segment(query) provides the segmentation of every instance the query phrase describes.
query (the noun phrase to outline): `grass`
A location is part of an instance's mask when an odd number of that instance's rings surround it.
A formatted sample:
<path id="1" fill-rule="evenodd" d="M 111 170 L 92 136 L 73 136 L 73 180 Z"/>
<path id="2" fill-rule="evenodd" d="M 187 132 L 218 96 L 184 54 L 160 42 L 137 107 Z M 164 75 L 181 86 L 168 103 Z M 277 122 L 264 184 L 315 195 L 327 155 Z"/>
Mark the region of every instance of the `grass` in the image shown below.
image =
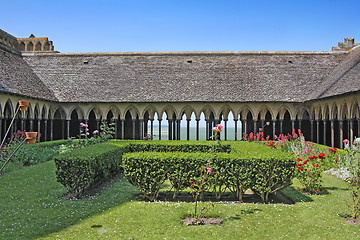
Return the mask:
<path id="1" fill-rule="evenodd" d="M 149 239 L 299 239 L 351 239 L 358 238 L 360 233 L 360 226 L 349 225 L 338 215 L 345 215 L 348 210 L 345 203 L 349 195 L 345 182 L 324 174 L 324 186 L 330 194 L 319 196 L 305 196 L 297 192 L 298 182 L 294 182 L 293 186 L 283 192 L 294 199 L 295 204 L 234 204 L 216 203 L 214 208 L 210 208 L 209 216 L 219 216 L 225 219 L 222 226 L 185 226 L 180 222 L 183 217 L 192 213 L 194 208 L 193 203 L 177 202 L 159 202 L 151 203 L 136 200 L 138 191 L 125 180 L 121 178 L 97 195 L 84 200 L 65 200 L 62 196 L 67 192 L 60 184 L 56 182 L 54 161 L 50 161 L 35 166 L 23 168 L 0 176 L 0 239 Z"/>

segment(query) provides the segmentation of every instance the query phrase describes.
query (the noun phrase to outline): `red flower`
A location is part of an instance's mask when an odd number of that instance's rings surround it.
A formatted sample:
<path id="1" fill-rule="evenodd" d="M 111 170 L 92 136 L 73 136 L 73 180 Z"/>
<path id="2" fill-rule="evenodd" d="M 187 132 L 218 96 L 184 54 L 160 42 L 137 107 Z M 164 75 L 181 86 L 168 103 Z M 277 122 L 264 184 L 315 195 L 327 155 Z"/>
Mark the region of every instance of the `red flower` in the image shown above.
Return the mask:
<path id="1" fill-rule="evenodd" d="M 302 161 L 302 159 L 298 158 L 297 161 L 298 162 Z"/>
<path id="2" fill-rule="evenodd" d="M 315 164 L 314 167 L 319 167 L 319 164 Z"/>
<path id="3" fill-rule="evenodd" d="M 324 159 L 325 158 L 325 154 L 323 153 L 321 153 L 317 156 L 321 159 Z"/>

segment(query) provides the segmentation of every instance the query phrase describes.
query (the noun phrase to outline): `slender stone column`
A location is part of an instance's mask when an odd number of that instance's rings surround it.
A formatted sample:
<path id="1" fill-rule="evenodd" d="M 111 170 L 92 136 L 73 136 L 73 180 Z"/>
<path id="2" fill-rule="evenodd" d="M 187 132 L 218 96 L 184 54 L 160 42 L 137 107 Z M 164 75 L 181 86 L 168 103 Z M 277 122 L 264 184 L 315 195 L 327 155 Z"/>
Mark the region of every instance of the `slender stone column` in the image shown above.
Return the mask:
<path id="1" fill-rule="evenodd" d="M 227 141 L 227 121 L 229 120 L 225 119 L 224 120 L 224 126 L 225 124 L 224 129 L 225 129 L 224 136 L 225 134 L 224 138 L 225 136 L 225 141 Z"/>
<path id="2" fill-rule="evenodd" d="M 295 119 L 291 119 L 292 128 L 291 130 L 292 132 L 295 128 Z"/>
<path id="3" fill-rule="evenodd" d="M 276 123 L 277 119 L 272 119 L 273 134 L 273 140 L 275 140 L 276 130 Z"/>
<path id="4" fill-rule="evenodd" d="M 34 129 L 34 119 L 33 118 L 29 118 L 29 121 L 30 125 L 29 123 L 30 127 L 29 125 L 30 129 L 28 130 L 33 131 Z"/>
<path id="5" fill-rule="evenodd" d="M 180 140 L 181 128 L 180 129 L 181 121 L 179 118 L 177 121 L 176 119 L 177 127 L 177 140 Z"/>
<path id="6" fill-rule="evenodd" d="M 241 139 L 245 134 L 249 133 L 247 131 L 247 123 L 246 119 L 241 119 L 242 126 L 241 133 Z"/>
<path id="7" fill-rule="evenodd" d="M 206 140 L 209 140 L 209 124 L 210 124 L 208 119 L 205 119 L 206 125 Z"/>
<path id="8" fill-rule="evenodd" d="M 61 124 L 62 128 L 61 126 L 62 132 L 62 137 L 60 138 L 65 139 L 65 122 L 66 120 L 65 119 L 61 119 Z"/>
<path id="9" fill-rule="evenodd" d="M 310 132 L 311 136 L 310 141 L 313 142 L 314 142 L 314 136 L 313 138 L 314 134 L 314 120 L 310 120 L 311 132 L 310 130 L 311 134 Z M 318 141 L 317 138 L 316 141 Z"/>
<path id="10" fill-rule="evenodd" d="M 140 121 L 140 140 L 142 140 L 144 136 L 144 120 L 142 119 L 138 120 Z"/>
<path id="11" fill-rule="evenodd" d="M 168 140 L 172 140 L 172 125 L 173 127 L 172 120 L 171 119 L 168 119 Z"/>
<path id="12" fill-rule="evenodd" d="M 199 141 L 199 125 L 200 119 L 196 119 L 196 140 Z"/>
<path id="13" fill-rule="evenodd" d="M 238 129 L 237 125 L 238 119 L 234 119 L 235 133 L 235 141 L 237 141 L 237 136 L 238 134 L 237 129 L 238 131 L 237 127 Z"/>
<path id="14" fill-rule="evenodd" d="M 278 135 L 283 134 L 284 134 L 283 131 L 283 124 L 284 120 L 283 119 L 279 119 L 280 125 L 280 134 Z"/>
<path id="15" fill-rule="evenodd" d="M 118 125 L 119 119 L 114 119 L 115 127 L 115 139 L 118 139 Z M 85 121 L 87 125 L 87 121 L 89 120 L 85 120 Z"/>
<path id="16" fill-rule="evenodd" d="M 334 124 L 335 120 L 334 119 L 330 119 L 331 127 L 331 146 L 334 147 L 334 142 L 335 144 L 334 139 Z"/>
<path id="17" fill-rule="evenodd" d="M 255 119 L 253 120 L 254 130 L 254 136 L 257 132 L 257 120 Z"/>
<path id="18" fill-rule="evenodd" d="M 53 121 L 55 120 L 51 119 L 50 120 L 50 140 L 53 141 Z"/>
<path id="19" fill-rule="evenodd" d="M 325 119 L 323 119 L 323 140 L 324 138 L 323 144 L 326 145 L 327 145 L 327 120 Z"/>
<path id="20" fill-rule="evenodd" d="M 343 120 L 339 120 L 339 136 L 340 148 L 343 149 L 343 122 L 344 122 Z"/>
<path id="21" fill-rule="evenodd" d="M 299 128 L 302 132 L 302 127 L 301 129 L 302 125 L 302 119 L 297 120 L 299 121 L 299 127 L 298 130 Z"/>
<path id="22" fill-rule="evenodd" d="M 47 124 L 47 119 L 44 119 L 44 141 L 47 141 L 47 134 L 48 136 L 47 131 L 47 126 L 48 122 Z M 52 130 L 51 131 L 52 133 Z"/>
<path id="23" fill-rule="evenodd" d="M 151 138 L 153 138 L 153 123 L 154 119 L 150 119 L 151 127 Z"/>
<path id="24" fill-rule="evenodd" d="M 191 140 L 190 139 L 190 123 L 191 119 L 187 119 L 187 141 Z"/>
<path id="25" fill-rule="evenodd" d="M 132 139 L 135 140 L 136 138 L 136 119 L 132 119 L 132 131 L 133 129 L 132 134 Z"/>
<path id="26" fill-rule="evenodd" d="M 100 133 L 100 120 L 102 119 L 96 119 L 97 125 L 97 129 Z"/>
<path id="27" fill-rule="evenodd" d="M 37 128 L 38 130 L 37 129 L 38 133 L 41 133 L 41 121 L 39 118 L 37 121 L 37 126 L 38 124 Z M 40 139 L 40 138 L 39 137 L 39 139 Z"/>
<path id="28" fill-rule="evenodd" d="M 66 123 L 67 131 L 66 129 L 67 133 L 66 135 L 68 139 L 70 136 L 70 120 L 68 119 L 66 119 Z"/>
<path id="29" fill-rule="evenodd" d="M 349 124 L 348 124 L 350 132 L 349 133 L 350 141 L 351 145 L 353 145 L 354 137 L 354 135 L 353 126 L 354 128 L 353 123 L 353 119 L 347 119 L 349 120 Z"/>
<path id="30" fill-rule="evenodd" d="M 125 119 L 120 119 L 121 123 L 121 139 L 125 139 Z"/>
<path id="31" fill-rule="evenodd" d="M 0 117 L 0 139 L 2 139 L 2 123 L 3 117 Z"/>
<path id="32" fill-rule="evenodd" d="M 159 140 L 161 140 L 161 123 L 162 119 L 158 119 L 159 123 Z"/>
<path id="33" fill-rule="evenodd" d="M 317 143 L 320 143 L 320 119 L 316 119 L 316 127 L 317 125 L 316 130 L 316 135 Z"/>

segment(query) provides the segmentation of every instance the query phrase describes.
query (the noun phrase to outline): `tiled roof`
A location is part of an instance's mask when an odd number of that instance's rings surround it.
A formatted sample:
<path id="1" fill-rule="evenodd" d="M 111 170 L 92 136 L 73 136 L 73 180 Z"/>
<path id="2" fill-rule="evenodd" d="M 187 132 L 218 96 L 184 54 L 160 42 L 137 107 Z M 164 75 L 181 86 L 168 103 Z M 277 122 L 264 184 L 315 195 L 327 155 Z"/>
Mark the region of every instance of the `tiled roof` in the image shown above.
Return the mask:
<path id="1" fill-rule="evenodd" d="M 52 92 L 38 77 L 27 64 L 19 54 L 15 54 L 9 51 L 1 50 L 0 48 L 0 91 L 14 94 L 23 95 L 30 97 L 44 99 L 53 101 L 57 100 Z"/>
<path id="2" fill-rule="evenodd" d="M 312 96 L 313 99 L 323 98 L 347 93 L 360 91 L 360 46 L 356 46 L 358 47 L 353 48 L 346 57 L 331 73 L 316 89 L 316 90 Z"/>
<path id="3" fill-rule="evenodd" d="M 325 80 L 346 56 L 346 52 L 184 52 L 176 53 L 123 53 L 51 54 L 39 53 L 31 55 L 24 55 L 24 59 L 37 76 L 54 94 L 57 99 L 62 102 L 225 102 L 302 102 L 310 99 L 320 92 L 319 86 L 328 87 L 329 80 Z M 337 91 L 329 89 L 328 94 L 338 93 Z M 359 74 L 359 69 L 354 69 L 355 74 Z"/>

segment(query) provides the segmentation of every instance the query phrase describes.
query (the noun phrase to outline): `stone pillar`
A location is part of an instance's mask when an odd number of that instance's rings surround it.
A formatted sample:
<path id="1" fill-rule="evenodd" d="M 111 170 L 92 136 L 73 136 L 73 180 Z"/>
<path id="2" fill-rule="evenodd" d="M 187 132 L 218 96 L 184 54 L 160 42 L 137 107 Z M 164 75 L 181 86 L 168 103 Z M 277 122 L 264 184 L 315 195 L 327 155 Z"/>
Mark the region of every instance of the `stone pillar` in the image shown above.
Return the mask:
<path id="1" fill-rule="evenodd" d="M 143 119 L 139 119 L 140 123 L 140 140 L 142 140 L 144 136 L 144 120 Z"/>
<path id="2" fill-rule="evenodd" d="M 158 119 L 159 123 L 159 140 L 161 140 L 161 123 L 162 119 Z"/>
<path id="3" fill-rule="evenodd" d="M 257 119 L 255 119 L 253 120 L 254 130 L 254 135 L 256 135 L 257 131 Z"/>
<path id="4" fill-rule="evenodd" d="M 96 119 L 97 124 L 97 128 L 99 132 L 101 131 L 100 128 L 100 123 L 101 119 Z"/>
<path id="5" fill-rule="evenodd" d="M 51 119 L 50 120 L 50 140 L 53 141 L 53 121 L 55 120 Z"/>
<path id="6" fill-rule="evenodd" d="M 187 123 L 187 141 L 191 140 L 190 139 L 190 123 L 191 119 L 186 119 Z"/>
<path id="7" fill-rule="evenodd" d="M 225 136 L 225 141 L 227 141 L 227 121 L 229 120 L 225 119 L 224 120 L 224 126 L 225 124 L 224 129 L 225 129 L 224 136 L 225 134 L 224 138 Z"/>
<path id="8" fill-rule="evenodd" d="M 70 120 L 68 119 L 66 119 L 67 134 L 66 135 L 68 139 L 70 136 Z"/>
<path id="9" fill-rule="evenodd" d="M 114 119 L 115 127 L 115 139 L 118 139 L 118 124 L 119 120 L 118 119 Z M 87 125 L 87 120 L 85 120 L 86 122 Z"/>
<path id="10" fill-rule="evenodd" d="M 29 118 L 29 121 L 30 125 L 29 123 L 30 127 L 29 125 L 30 129 L 28 130 L 33 131 L 34 129 L 34 119 L 33 118 Z"/>
<path id="11" fill-rule="evenodd" d="M 0 138 L 2 141 L 2 123 L 3 117 L 0 116 Z M 1 146 L 0 145 L 0 147 L 1 147 Z"/>
<path id="12" fill-rule="evenodd" d="M 121 139 L 125 139 L 125 118 L 124 120 L 120 119 L 121 123 Z"/>
<path id="13" fill-rule="evenodd" d="M 200 119 L 196 119 L 196 140 L 199 141 L 199 125 Z"/>
<path id="14" fill-rule="evenodd" d="M 317 125 L 316 131 L 316 135 L 317 143 L 320 143 L 320 119 L 316 119 L 316 127 Z"/>
<path id="15" fill-rule="evenodd" d="M 283 134 L 284 134 L 283 131 L 283 122 L 284 120 L 283 119 L 279 119 L 280 125 L 280 134 L 278 135 Z"/>
<path id="16" fill-rule="evenodd" d="M 44 141 L 47 141 L 47 134 L 48 136 L 47 131 L 47 119 L 44 119 Z"/>
<path id="17" fill-rule="evenodd" d="M 295 128 L 295 119 L 291 119 L 292 128 L 291 130 L 292 132 Z"/>
<path id="18" fill-rule="evenodd" d="M 332 119 L 330 120 L 331 126 L 331 146 L 334 147 L 334 121 L 336 120 Z"/>
<path id="19" fill-rule="evenodd" d="M 324 138 L 323 144 L 326 145 L 327 145 L 327 121 L 325 118 L 323 121 L 323 140 Z"/>
<path id="20" fill-rule="evenodd" d="M 177 127 L 177 140 L 180 140 L 181 128 L 180 129 L 181 121 L 179 118 L 177 121 L 176 119 Z"/>
<path id="21" fill-rule="evenodd" d="M 238 131 L 237 127 L 238 129 L 237 124 L 238 119 L 234 119 L 235 133 L 235 141 L 237 141 L 237 136 L 238 134 L 237 129 Z"/>
<path id="22" fill-rule="evenodd" d="M 353 126 L 354 128 L 353 123 L 353 119 L 349 119 L 349 126 L 348 124 L 350 132 L 349 134 L 351 146 L 353 145 L 354 137 L 354 135 Z"/>
<path id="23" fill-rule="evenodd" d="M 273 134 L 273 140 L 275 140 L 276 130 L 276 123 L 277 119 L 272 119 Z"/>
<path id="24" fill-rule="evenodd" d="M 135 140 L 136 138 L 136 119 L 132 119 L 132 131 L 133 129 L 132 134 L 132 140 Z"/>
<path id="25" fill-rule="evenodd" d="M 64 139 L 65 139 L 65 120 L 63 119 L 61 119 L 61 124 L 62 134 L 61 138 Z"/>
<path id="26" fill-rule="evenodd" d="M 150 119 L 151 127 L 151 138 L 153 138 L 153 123 L 154 119 Z"/>
<path id="27" fill-rule="evenodd" d="M 37 129 L 39 130 L 37 130 L 39 135 L 40 132 L 41 134 L 41 121 L 39 118 L 37 121 L 37 126 L 38 124 Z M 39 137 L 39 139 L 40 139 L 40 138 Z"/>
<path id="28" fill-rule="evenodd" d="M 242 124 L 242 128 L 241 131 L 242 129 L 241 135 L 241 139 L 246 133 L 247 135 L 247 124 L 246 119 L 242 119 L 240 120 Z"/>
<path id="29" fill-rule="evenodd" d="M 311 131 L 310 135 L 311 133 L 310 141 L 313 142 L 314 142 L 314 136 L 313 138 L 314 134 L 314 120 L 310 120 Z"/>
<path id="30" fill-rule="evenodd" d="M 173 128 L 172 120 L 170 119 L 168 119 L 168 140 L 172 140 L 172 126 Z"/>
<path id="31" fill-rule="evenodd" d="M 206 125 L 206 140 L 209 140 L 209 120 L 207 119 L 205 119 Z"/>
<path id="32" fill-rule="evenodd" d="M 340 148 L 343 149 L 343 139 L 344 141 L 343 136 L 343 120 L 338 120 L 339 122 L 339 134 Z"/>

